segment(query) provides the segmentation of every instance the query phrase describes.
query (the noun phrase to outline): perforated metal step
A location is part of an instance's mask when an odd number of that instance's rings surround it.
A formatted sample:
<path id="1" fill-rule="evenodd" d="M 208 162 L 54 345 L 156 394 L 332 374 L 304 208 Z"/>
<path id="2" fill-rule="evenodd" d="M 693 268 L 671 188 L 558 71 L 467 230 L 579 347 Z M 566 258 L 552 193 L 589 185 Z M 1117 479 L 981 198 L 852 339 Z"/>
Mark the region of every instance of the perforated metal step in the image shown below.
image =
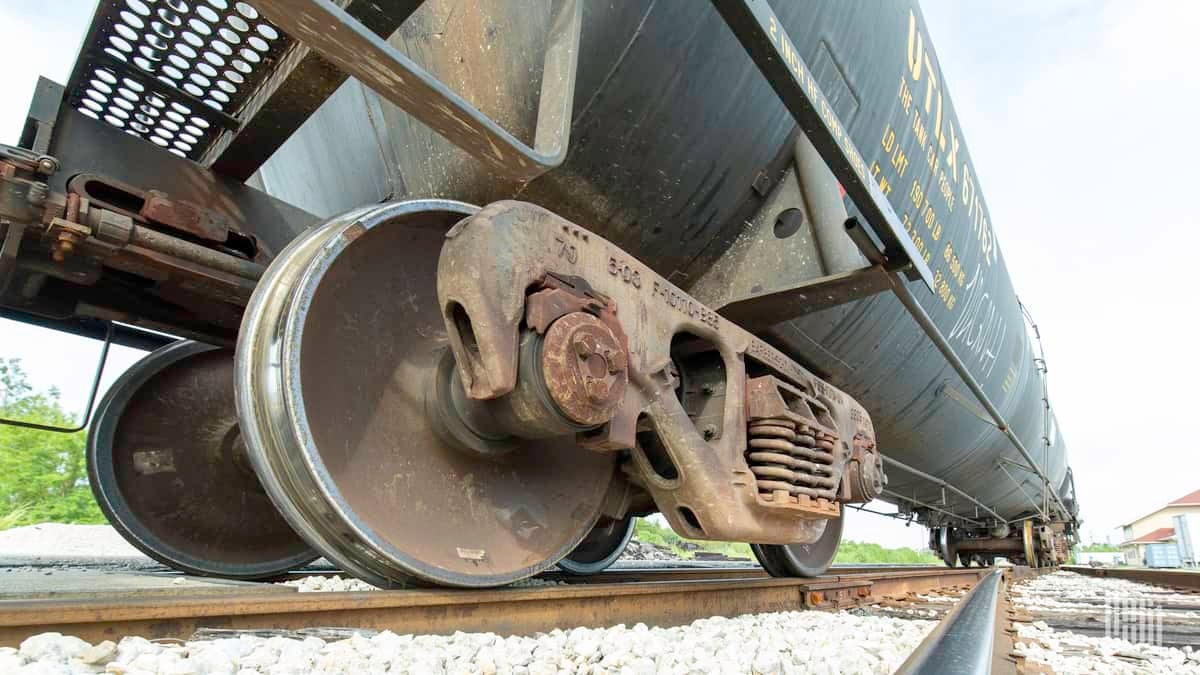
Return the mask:
<path id="1" fill-rule="evenodd" d="M 101 0 L 67 88 L 68 104 L 82 113 L 189 159 L 198 160 L 225 129 L 236 130 L 240 125 L 239 114 L 292 45 L 292 41 L 248 3 L 231 0 Z"/>

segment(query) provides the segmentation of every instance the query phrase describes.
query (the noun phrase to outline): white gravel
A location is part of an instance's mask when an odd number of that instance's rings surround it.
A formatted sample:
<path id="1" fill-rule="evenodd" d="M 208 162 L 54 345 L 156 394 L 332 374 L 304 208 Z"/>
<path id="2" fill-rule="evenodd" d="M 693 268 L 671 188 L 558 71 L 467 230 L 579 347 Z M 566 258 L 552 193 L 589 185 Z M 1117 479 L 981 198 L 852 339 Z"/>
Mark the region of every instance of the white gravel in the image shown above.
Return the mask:
<path id="1" fill-rule="evenodd" d="M 1169 589 L 1122 579 L 1093 577 L 1066 571 L 1058 571 L 1021 582 L 1013 586 L 1013 600 L 1016 605 L 1028 610 L 1069 614 L 1103 615 L 1106 601 L 1113 599 L 1141 600 L 1160 607 L 1164 618 L 1194 618 L 1200 622 L 1200 613 L 1181 609 L 1175 606 L 1189 605 L 1194 607 L 1197 603 L 1197 596 L 1178 593 Z"/>
<path id="2" fill-rule="evenodd" d="M 892 673 L 935 623 L 824 612 L 787 612 L 726 618 L 716 617 L 669 629 L 649 628 L 642 624 L 601 629 L 575 628 L 527 637 L 502 637 L 489 633 L 458 633 L 448 636 L 397 635 L 386 631 L 368 638 L 358 634 L 332 643 L 311 636 L 303 639 L 252 636 L 185 642 L 152 642 L 136 637 L 123 638 L 117 645 L 107 641 L 95 646 L 73 637 L 48 632 L 26 639 L 18 650 L 0 648 L 0 673 L 107 673 L 180 675 L 330 673 L 480 673 L 486 675 L 550 675 L 558 673 L 684 674 L 699 673 Z"/>
<path id="3" fill-rule="evenodd" d="M 357 591 L 375 591 L 380 589 L 373 585 L 355 578 L 350 577 L 344 578 L 337 575 L 331 576 L 308 576 L 283 582 L 278 584 L 295 588 L 300 592 L 334 592 Z"/>
<path id="4" fill-rule="evenodd" d="M 1012 587 L 1012 602 L 1029 614 L 1083 621 L 1090 620 L 1103 627 L 1107 602 L 1114 601 L 1126 621 L 1155 618 L 1135 603 L 1131 608 L 1120 601 L 1135 600 L 1149 603 L 1164 624 L 1200 625 L 1200 613 L 1184 606 L 1196 606 L 1196 596 L 1177 593 L 1168 589 L 1121 579 L 1091 577 L 1071 572 L 1060 571 L 1020 582 Z M 1044 621 L 1017 623 L 1018 637 L 1015 650 L 1031 661 L 1045 666 L 1059 674 L 1114 673 L 1200 673 L 1200 656 L 1189 647 L 1177 648 L 1138 643 L 1114 637 L 1093 637 L 1053 628 Z"/>
<path id="5" fill-rule="evenodd" d="M 1056 631 L 1043 622 L 1039 621 L 1030 624 L 1017 624 L 1018 640 L 1015 646 L 1016 651 L 1027 659 L 1045 665 L 1060 675 L 1113 674 L 1139 674 L 1152 675 L 1166 673 L 1200 673 L 1200 656 L 1189 647 L 1181 649 L 1135 643 L 1115 638 L 1082 636 L 1069 631 Z"/>
<path id="6" fill-rule="evenodd" d="M 376 591 L 381 589 L 369 583 L 352 577 L 313 575 L 278 583 L 279 585 L 294 587 L 300 592 L 336 592 L 359 591 Z M 515 582 L 506 586 L 512 588 L 528 588 L 565 585 L 565 582 L 531 578 Z"/>

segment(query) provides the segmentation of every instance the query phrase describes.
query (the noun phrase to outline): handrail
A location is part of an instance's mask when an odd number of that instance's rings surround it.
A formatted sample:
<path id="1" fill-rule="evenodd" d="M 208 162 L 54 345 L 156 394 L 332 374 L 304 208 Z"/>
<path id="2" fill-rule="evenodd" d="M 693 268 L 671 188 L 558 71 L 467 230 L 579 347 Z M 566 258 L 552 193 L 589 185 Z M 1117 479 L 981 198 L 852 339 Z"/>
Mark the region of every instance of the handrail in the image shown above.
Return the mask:
<path id="1" fill-rule="evenodd" d="M 394 47 L 329 0 L 259 0 L 254 5 L 275 25 L 409 114 L 502 175 L 526 182 L 562 164 L 567 152 L 572 113 L 582 19 L 582 0 L 557 0 L 546 51 L 534 146 L 528 147 Z"/>
<path id="2" fill-rule="evenodd" d="M 993 509 L 972 497 L 967 493 L 947 482 L 934 476 L 903 463 L 888 456 L 884 455 L 882 458 L 884 462 L 895 466 L 908 473 L 932 482 L 961 496 L 983 509 L 1003 523 L 1006 519 Z"/>

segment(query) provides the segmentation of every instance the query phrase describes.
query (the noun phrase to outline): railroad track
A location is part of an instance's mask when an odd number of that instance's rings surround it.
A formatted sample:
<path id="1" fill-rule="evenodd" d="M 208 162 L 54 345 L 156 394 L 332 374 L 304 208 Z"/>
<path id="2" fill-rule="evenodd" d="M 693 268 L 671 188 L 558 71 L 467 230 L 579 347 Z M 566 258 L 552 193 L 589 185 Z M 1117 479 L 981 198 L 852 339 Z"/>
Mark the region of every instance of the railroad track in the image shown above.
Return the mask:
<path id="1" fill-rule="evenodd" d="M 1053 603 L 1040 610 L 1029 602 L 1029 590 L 1012 588 L 1052 569 L 847 566 L 815 579 L 770 578 L 758 567 L 625 568 L 581 578 L 549 573 L 539 578 L 544 586 L 480 590 L 428 589 L 390 591 L 299 593 L 287 586 L 194 579 L 177 575 L 80 573 L 90 585 L 85 588 L 34 572 L 25 581 L 32 592 L 13 592 L 11 583 L 0 589 L 0 646 L 15 646 L 28 636 L 52 631 L 78 636 L 92 643 L 134 634 L 148 638 L 209 639 L 235 632 L 293 636 L 314 635 L 333 641 L 357 631 L 392 631 L 396 633 L 449 634 L 455 631 L 526 635 L 574 626 L 604 627 L 620 623 L 666 626 L 686 624 L 700 618 L 807 609 L 830 609 L 869 605 L 921 607 L 919 595 L 962 596 L 897 671 L 903 673 L 1016 673 L 1025 656 L 1016 647 L 1017 624 L 1049 623 L 1051 628 L 1091 635 L 1087 627 L 1061 623 Z M 1186 611 L 1200 614 L 1200 605 L 1190 600 L 1200 587 L 1200 574 L 1178 571 L 1065 568 L 1069 571 L 1101 577 L 1125 578 L 1159 586 L 1169 614 L 1165 634 L 1167 646 L 1193 644 L 1198 636 Z M 1058 598 L 1086 606 L 1099 595 Z M 21 574 L 5 573 L 5 580 L 21 585 Z M 889 598 L 908 598 L 900 602 L 885 602 Z"/>
<path id="2" fill-rule="evenodd" d="M 1104 578 L 1116 578 L 1178 588 L 1193 591 L 1200 591 L 1200 571 L 1190 570 L 1135 568 L 1095 568 L 1087 566 L 1066 566 L 1062 569 L 1082 574 Z"/>
<path id="3" fill-rule="evenodd" d="M 990 570 L 944 617 L 897 671 L 901 674 L 1019 673 L 1031 671 L 1024 667 L 1026 656 L 1016 648 L 1018 632 L 1016 624 L 1043 624 L 1042 630 L 1069 631 L 1077 635 L 1131 640 L 1135 652 L 1139 642 L 1156 648 L 1189 646 L 1193 649 L 1200 645 L 1200 572 L 1179 570 L 1104 568 L 1065 566 L 1035 570 L 1019 567 Z M 1041 608 L 1028 601 L 1021 603 L 1012 587 L 1054 569 L 1102 578 L 1124 579 L 1154 586 L 1164 593 L 1162 598 L 1120 608 L 1121 598 L 1097 601 L 1098 594 L 1076 597 L 1059 592 L 1056 601 L 1087 608 L 1082 615 L 1054 603 Z M 1096 652 L 1111 654 L 1115 652 L 1147 672 L 1154 671 L 1150 655 L 1127 653 L 1124 647 L 1109 645 Z M 1130 629 L 1136 621 L 1149 622 L 1145 630 Z M 1147 598 L 1143 589 L 1123 598 Z M 1128 612 L 1115 622 L 1110 614 L 1114 612 Z M 1040 665 L 1032 672 L 1047 672 L 1047 667 Z M 1114 599 L 1118 607 L 1107 605 Z"/>
<path id="4" fill-rule="evenodd" d="M 32 580 L 29 586 L 42 588 L 36 593 L 9 593 L 0 596 L 0 646 L 15 646 L 31 635 L 53 631 L 96 642 L 128 635 L 185 639 L 202 630 L 297 630 L 334 627 L 425 634 L 480 631 L 517 635 L 530 634 L 564 626 L 605 626 L 619 623 L 669 626 L 685 624 L 703 617 L 809 609 L 836 609 L 871 603 L 883 598 L 972 585 L 991 572 L 984 568 L 952 569 L 941 567 L 841 567 L 833 574 L 811 579 L 767 577 L 760 568 L 669 568 L 612 570 L 588 577 L 544 576 L 563 585 L 480 590 L 428 589 L 394 591 L 301 593 L 280 585 L 237 583 L 178 584 L 171 578 L 158 577 L 152 588 L 140 587 L 126 575 L 96 575 L 89 588 L 44 589 L 55 581 L 55 574 Z"/>

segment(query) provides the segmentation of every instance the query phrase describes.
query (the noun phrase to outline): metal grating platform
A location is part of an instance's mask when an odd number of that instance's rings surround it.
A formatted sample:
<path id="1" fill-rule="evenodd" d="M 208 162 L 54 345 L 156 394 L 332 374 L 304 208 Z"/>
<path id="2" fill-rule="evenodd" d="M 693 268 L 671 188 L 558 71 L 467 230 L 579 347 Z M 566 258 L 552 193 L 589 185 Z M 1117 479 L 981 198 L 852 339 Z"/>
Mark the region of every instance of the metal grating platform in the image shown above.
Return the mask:
<path id="1" fill-rule="evenodd" d="M 192 160 L 198 160 L 225 130 L 236 131 L 240 125 L 239 113 L 293 43 L 279 29 L 261 17 L 252 5 L 234 0 L 101 0 L 67 88 L 68 104 L 84 114 Z"/>

